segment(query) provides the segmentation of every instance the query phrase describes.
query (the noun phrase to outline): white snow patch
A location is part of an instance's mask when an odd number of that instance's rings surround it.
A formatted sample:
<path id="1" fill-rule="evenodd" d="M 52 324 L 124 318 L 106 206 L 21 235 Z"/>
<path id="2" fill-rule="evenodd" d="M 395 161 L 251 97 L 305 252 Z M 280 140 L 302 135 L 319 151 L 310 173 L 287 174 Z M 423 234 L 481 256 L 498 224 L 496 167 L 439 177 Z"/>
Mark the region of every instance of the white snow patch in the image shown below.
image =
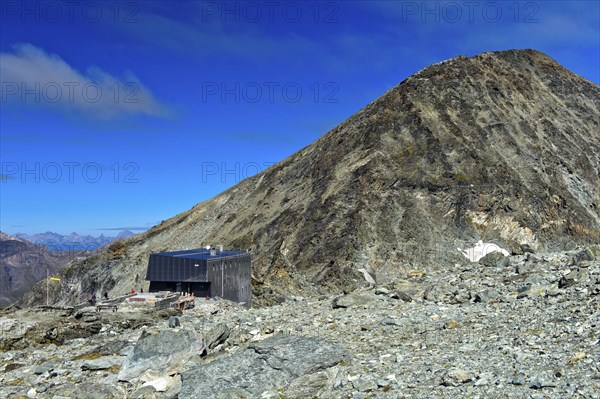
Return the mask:
<path id="1" fill-rule="evenodd" d="M 145 383 L 141 386 L 151 386 L 158 392 L 165 392 L 170 384 L 169 378 L 167 377 L 162 377 Z"/>
<path id="2" fill-rule="evenodd" d="M 485 243 L 479 240 L 475 246 L 471 248 L 466 249 L 456 248 L 460 252 L 468 259 L 472 262 L 477 262 L 486 255 L 493 252 L 501 252 L 505 256 L 509 256 L 509 252 L 504 249 L 493 243 Z"/>

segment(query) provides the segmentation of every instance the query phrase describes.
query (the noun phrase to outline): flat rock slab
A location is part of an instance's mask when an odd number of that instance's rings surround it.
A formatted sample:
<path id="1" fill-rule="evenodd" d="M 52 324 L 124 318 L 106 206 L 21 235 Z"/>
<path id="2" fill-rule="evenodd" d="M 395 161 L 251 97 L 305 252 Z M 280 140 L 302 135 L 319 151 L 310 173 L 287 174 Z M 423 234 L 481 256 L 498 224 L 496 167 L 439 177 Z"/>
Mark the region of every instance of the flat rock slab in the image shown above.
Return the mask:
<path id="1" fill-rule="evenodd" d="M 182 389 L 179 397 L 189 398 L 196 397 L 218 398 L 239 395 L 250 397 L 260 397 L 260 394 L 268 390 L 283 388 L 299 377 L 320 372 L 336 365 L 347 356 L 344 349 L 323 339 L 314 337 L 302 337 L 290 335 L 277 335 L 251 346 L 233 355 L 221 358 L 215 361 L 188 371 L 182 374 Z"/>
<path id="2" fill-rule="evenodd" d="M 352 294 L 346 295 L 339 297 L 335 298 L 332 303 L 332 307 L 335 309 L 339 308 L 343 308 L 358 307 L 363 306 L 375 300 L 375 298 L 365 294 L 358 294 L 354 293 Z"/>
<path id="3" fill-rule="evenodd" d="M 96 359 L 84 361 L 80 368 L 83 370 L 92 370 L 90 371 L 99 370 L 104 370 L 109 369 L 116 366 L 120 366 L 124 358 L 120 356 L 107 356 L 109 357 L 104 357 Z"/>
<path id="4" fill-rule="evenodd" d="M 152 333 L 145 332 L 139 339 L 130 355 L 126 359 L 122 366 L 118 377 L 120 381 L 130 381 L 137 378 L 147 370 L 151 369 L 157 373 L 167 373 L 175 371 L 180 364 L 191 355 L 197 352 L 202 346 L 201 342 L 193 332 L 188 330 L 180 330 L 170 329 Z"/>

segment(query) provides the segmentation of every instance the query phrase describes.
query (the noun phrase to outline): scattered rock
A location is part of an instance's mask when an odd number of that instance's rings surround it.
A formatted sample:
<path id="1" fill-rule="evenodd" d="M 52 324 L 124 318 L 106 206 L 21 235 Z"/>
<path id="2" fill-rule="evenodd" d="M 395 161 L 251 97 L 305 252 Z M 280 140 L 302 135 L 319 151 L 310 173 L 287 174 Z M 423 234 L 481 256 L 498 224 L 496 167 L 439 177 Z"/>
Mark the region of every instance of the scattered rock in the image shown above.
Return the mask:
<path id="1" fill-rule="evenodd" d="M 51 398 L 60 398 L 64 397 L 68 398 L 87 399 L 120 399 L 125 397 L 125 392 L 117 387 L 116 386 L 102 383 L 82 383 L 76 384 L 68 383 L 50 388 L 47 392 Z"/>
<path id="2" fill-rule="evenodd" d="M 592 250 L 589 248 L 587 248 L 582 251 L 575 254 L 572 259 L 571 264 L 571 266 L 577 266 L 581 264 L 582 262 L 587 261 L 591 261 L 594 259 L 594 255 Z"/>
<path id="3" fill-rule="evenodd" d="M 104 370 L 110 369 L 116 366 L 120 366 L 123 361 L 123 357 L 103 357 L 101 358 L 84 361 L 85 362 L 81 365 L 81 369 L 85 371 Z"/>
<path id="4" fill-rule="evenodd" d="M 397 321 L 393 319 L 389 318 L 385 318 L 381 320 L 380 324 L 383 326 L 387 326 L 389 325 L 394 326 L 398 325 Z"/>
<path id="5" fill-rule="evenodd" d="M 452 319 L 445 322 L 444 327 L 444 329 L 454 329 L 458 327 L 459 325 L 459 324 L 456 320 Z"/>
<path id="6" fill-rule="evenodd" d="M 226 341 L 230 334 L 230 329 L 224 324 L 222 323 L 217 325 L 208 332 L 203 338 L 203 344 L 207 350 L 211 350 L 218 346 Z M 258 329 L 256 333 L 260 332 Z"/>
<path id="7" fill-rule="evenodd" d="M 425 300 L 438 303 L 441 302 L 447 302 L 452 296 L 453 289 L 449 285 L 443 284 L 436 284 L 428 287 L 424 290 L 423 297 Z"/>
<path id="8" fill-rule="evenodd" d="M 511 378 L 510 381 L 511 384 L 520 386 L 525 384 L 525 380 L 524 376 L 520 375 L 516 375 Z"/>
<path id="9" fill-rule="evenodd" d="M 6 349 L 0 352 L 0 397 L 70 398 L 80 396 L 68 387 L 98 387 L 89 397 L 194 398 L 197 381 L 205 381 L 199 394 L 216 391 L 210 398 L 337 398 L 458 397 L 561 398 L 577 396 L 594 398 L 593 385 L 600 375 L 594 362 L 598 344 L 598 325 L 600 261 L 581 260 L 577 266 L 570 265 L 577 251 L 511 257 L 511 263 L 532 265 L 530 272 L 516 275 L 513 268 L 496 268 L 473 263 L 456 267 L 456 273 L 433 269 L 411 280 L 404 275 L 391 279 L 389 293 L 374 294 L 377 288 L 363 287 L 343 297 L 351 307 L 332 309 L 332 298 L 323 294 L 266 308 L 245 309 L 229 302 L 197 300 L 196 307 L 181 315 L 182 327 L 168 328 L 168 319 L 175 313 L 134 308 L 99 314 L 98 321 L 84 322 L 85 310 L 76 317 L 52 311 L 20 310 L 0 314 L 0 343 Z M 576 282 L 565 288 L 558 288 L 560 278 L 576 272 Z M 399 289 L 416 300 L 404 302 L 390 300 Z M 262 344 L 275 337 L 291 342 Z M 421 301 L 426 290 L 434 301 Z M 187 382 L 178 377 L 190 373 Z"/>
<path id="10" fill-rule="evenodd" d="M 370 392 L 375 390 L 379 387 L 378 386 L 376 382 L 368 378 L 364 377 L 361 377 L 356 380 L 352 382 L 353 387 L 359 391 L 360 392 Z"/>
<path id="11" fill-rule="evenodd" d="M 405 302 L 412 302 L 413 300 L 413 298 L 409 295 L 403 291 L 399 290 L 395 290 L 389 294 L 390 298 L 395 299 L 399 299 Z"/>
<path id="12" fill-rule="evenodd" d="M 498 300 L 499 296 L 499 294 L 497 290 L 491 289 L 487 289 L 482 291 L 481 291 L 476 294 L 474 300 L 476 302 L 487 303 Z"/>
<path id="13" fill-rule="evenodd" d="M 561 277 L 558 283 L 558 287 L 561 288 L 567 288 L 574 285 L 578 282 L 580 277 L 578 271 L 574 270 L 566 274 Z"/>
<path id="14" fill-rule="evenodd" d="M 181 325 L 179 317 L 175 316 L 171 316 L 168 321 L 168 326 L 171 328 L 180 327 Z"/>
<path id="15" fill-rule="evenodd" d="M 481 264 L 488 267 L 507 267 L 510 263 L 510 259 L 507 255 L 506 257 L 502 252 L 496 251 L 487 254 L 478 261 Z"/>
<path id="16" fill-rule="evenodd" d="M 82 320 L 87 323 L 91 323 L 99 320 L 97 316 L 95 314 L 91 313 L 87 313 L 83 315 Z"/>
<path id="17" fill-rule="evenodd" d="M 442 384 L 448 386 L 455 386 L 469 382 L 473 380 L 472 374 L 462 369 L 456 368 L 458 369 L 453 369 L 447 372 L 447 373 L 442 379 Z"/>
<path id="18" fill-rule="evenodd" d="M 364 294 L 354 293 L 335 298 L 332 303 L 333 309 L 344 308 L 356 307 L 363 306 L 367 304 L 372 301 L 372 298 Z"/>
<path id="19" fill-rule="evenodd" d="M 51 372 L 55 368 L 55 364 L 51 362 L 46 362 L 33 368 L 33 373 L 37 375 L 39 375 Z"/>
<path id="20" fill-rule="evenodd" d="M 529 244 L 525 243 L 520 245 L 520 249 L 522 253 L 529 253 L 534 254 L 535 252 L 531 246 Z"/>

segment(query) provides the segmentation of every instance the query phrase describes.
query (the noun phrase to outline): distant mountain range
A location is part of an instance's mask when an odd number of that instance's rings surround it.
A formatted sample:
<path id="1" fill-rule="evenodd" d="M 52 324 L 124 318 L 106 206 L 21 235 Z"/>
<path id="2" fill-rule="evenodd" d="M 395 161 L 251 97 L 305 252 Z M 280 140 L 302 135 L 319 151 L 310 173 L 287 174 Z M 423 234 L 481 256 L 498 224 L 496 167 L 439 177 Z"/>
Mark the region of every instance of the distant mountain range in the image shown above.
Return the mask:
<path id="1" fill-rule="evenodd" d="M 74 232 L 68 235 L 62 235 L 52 232 L 41 233 L 30 235 L 22 233 L 17 233 L 12 236 L 37 244 L 45 246 L 48 250 L 87 250 L 92 251 L 105 245 L 115 240 L 128 238 L 136 234 L 128 230 L 124 230 L 114 237 L 109 237 L 102 234 L 97 237 L 89 235 L 80 235 Z"/>

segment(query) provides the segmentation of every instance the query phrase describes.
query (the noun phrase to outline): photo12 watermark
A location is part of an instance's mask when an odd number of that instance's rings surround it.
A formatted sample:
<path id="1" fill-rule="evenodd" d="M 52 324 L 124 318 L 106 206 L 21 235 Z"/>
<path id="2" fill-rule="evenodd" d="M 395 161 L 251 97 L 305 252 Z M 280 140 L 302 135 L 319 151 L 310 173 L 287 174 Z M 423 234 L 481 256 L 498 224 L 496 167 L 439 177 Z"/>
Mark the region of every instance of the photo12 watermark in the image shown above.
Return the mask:
<path id="1" fill-rule="evenodd" d="M 339 103 L 339 94 L 340 90 L 339 85 L 335 82 L 314 82 L 307 84 L 292 81 L 284 82 L 271 81 L 259 82 L 254 81 L 248 82 L 237 82 L 212 81 L 208 82 L 202 82 L 201 91 L 201 103 L 217 102 L 226 103 L 257 103 L 261 102 L 270 103 L 282 102 L 291 104 L 298 103 L 304 100 L 315 103 L 330 104 Z"/>
<path id="2" fill-rule="evenodd" d="M 83 83 L 79 82 L 35 82 L 31 83 L 19 82 L 2 81 L 0 85 L 0 102 L 5 103 L 11 101 L 15 101 L 25 103 L 45 103 L 49 104 L 60 103 L 82 103 L 95 104 L 103 101 L 109 101 L 115 103 L 132 104 L 136 104 L 140 102 L 138 95 L 140 88 L 138 83 L 134 82 L 103 84 L 92 82 Z"/>
<path id="3" fill-rule="evenodd" d="M 335 24 L 339 22 L 341 2 L 333 1 L 194 1 L 192 16 L 201 23 L 208 24 L 214 23 L 227 24 L 276 24 L 285 23 L 294 24 L 303 23 L 326 24 Z M 26 0 L 5 0 L 0 3 L 0 22 L 4 23 L 17 22 L 22 24 L 33 23 L 83 23 L 97 24 L 101 22 L 108 22 L 128 24 L 138 24 L 143 15 L 141 8 L 144 4 L 140 1 L 90 1 L 72 0 L 66 1 Z"/>
<path id="4" fill-rule="evenodd" d="M 97 162 L 84 162 L 71 161 L 67 162 L 0 162 L 0 183 L 8 183 L 12 182 L 27 183 L 93 183 L 106 182 L 131 184 L 140 182 L 138 175 L 140 169 L 138 164 L 134 162 L 115 162 L 107 166 L 104 166 Z"/>
<path id="5" fill-rule="evenodd" d="M 201 179 L 202 183 L 207 183 L 211 181 L 215 182 L 236 184 L 249 177 L 253 176 L 262 172 L 272 165 L 276 164 L 276 162 L 248 162 L 244 163 L 238 162 L 234 162 L 230 163 L 226 162 L 201 162 Z"/>
<path id="6" fill-rule="evenodd" d="M 440 23 L 458 23 L 462 22 L 473 23 L 481 22 L 490 23 L 508 22 L 530 24 L 539 22 L 540 8 L 538 2 L 530 1 L 403 1 L 398 3 L 401 13 L 401 22 Z"/>
<path id="7" fill-rule="evenodd" d="M 198 1 L 197 5 L 202 23 L 241 24 L 251 24 L 255 23 L 268 24 L 288 23 L 292 24 L 303 23 L 326 24 L 335 24 L 339 22 L 340 2 L 328 1 Z"/>
<path id="8" fill-rule="evenodd" d="M 63 1 L 51 1 L 33 0 L 29 1 L 19 0 L 3 0 L 0 4 L 0 23 L 6 23 L 17 22 L 22 24 L 35 23 L 83 23 L 97 24 L 104 20 L 116 23 L 133 24 L 139 22 L 140 6 L 140 1 L 79 1 L 75 0 Z"/>

